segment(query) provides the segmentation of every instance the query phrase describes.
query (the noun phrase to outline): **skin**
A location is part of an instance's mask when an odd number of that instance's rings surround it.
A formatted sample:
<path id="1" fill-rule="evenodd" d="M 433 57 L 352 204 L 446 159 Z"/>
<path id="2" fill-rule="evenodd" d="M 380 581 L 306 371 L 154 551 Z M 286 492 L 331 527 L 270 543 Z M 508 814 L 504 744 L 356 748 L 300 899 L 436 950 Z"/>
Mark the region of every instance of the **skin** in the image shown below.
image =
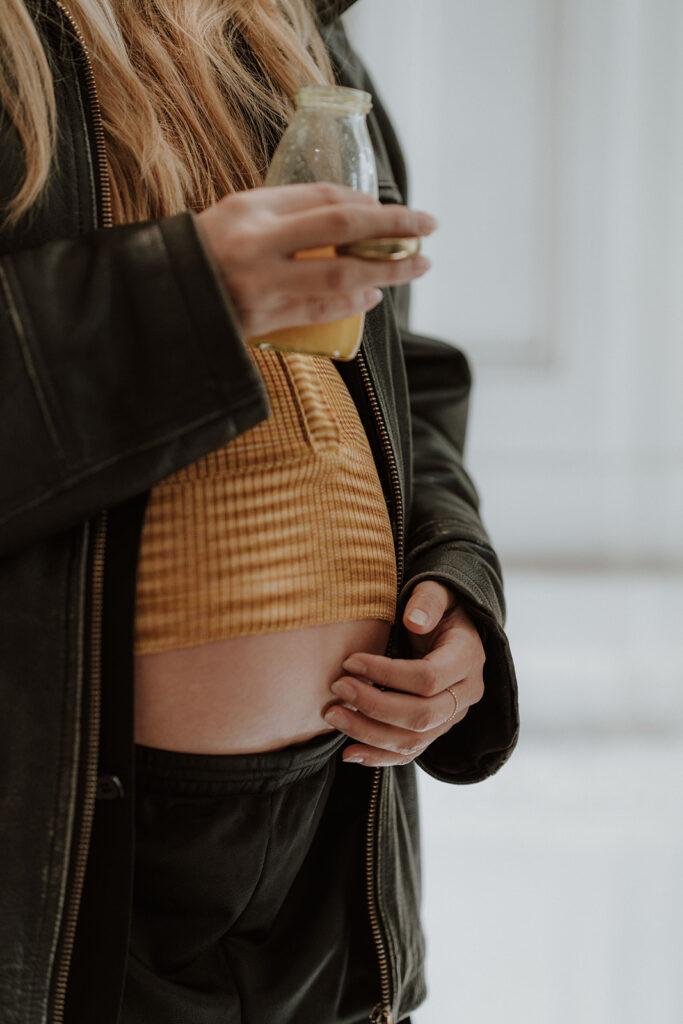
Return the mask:
<path id="1" fill-rule="evenodd" d="M 330 321 L 368 310 L 382 299 L 374 289 L 407 282 L 423 274 L 431 265 L 429 260 L 420 254 L 398 261 L 370 261 L 347 255 L 328 259 L 293 260 L 292 255 L 298 250 L 342 244 L 372 237 L 427 235 L 436 228 L 436 220 L 427 212 L 411 210 L 401 204 L 383 204 L 371 196 L 334 183 L 321 182 L 252 189 L 229 194 L 194 217 L 198 230 L 218 269 L 231 298 L 242 334 L 249 339 L 280 328 Z"/>
<path id="2" fill-rule="evenodd" d="M 372 767 L 405 764 L 420 756 L 429 744 L 463 719 L 469 708 L 483 697 L 485 653 L 477 629 L 450 589 L 437 581 L 425 580 L 416 585 L 406 606 L 402 622 L 409 634 L 410 645 L 415 654 L 414 659 L 394 659 L 361 650 L 344 660 L 342 667 L 348 671 L 332 684 L 331 689 L 342 701 L 330 706 L 323 717 L 337 728 L 360 742 L 345 748 L 343 759 Z M 427 615 L 423 625 L 411 621 L 410 616 L 418 608 Z M 458 702 L 458 713 L 451 719 L 455 704 L 447 686 L 453 686 Z M 375 684 L 392 688 L 386 691 L 378 690 Z"/>
<path id="3" fill-rule="evenodd" d="M 425 627 L 404 621 L 421 660 L 400 661 L 383 657 L 390 624 L 373 618 L 313 625 L 302 629 L 263 635 L 231 637 L 212 644 L 135 656 L 135 742 L 168 749 L 202 753 L 243 753 L 276 749 L 339 729 L 360 741 L 346 752 L 363 756 L 365 764 L 403 764 L 419 755 L 426 745 L 464 717 L 468 706 L 481 698 L 483 653 L 477 632 L 446 587 L 432 580 L 419 583 L 405 610 L 421 606 L 431 618 Z M 292 260 L 298 250 L 383 236 L 426 235 L 437 227 L 432 215 L 396 204 L 382 204 L 372 197 L 339 185 L 324 182 L 247 190 L 231 194 L 194 216 L 197 230 L 224 283 L 244 338 L 299 324 L 326 322 L 367 310 L 379 301 L 374 289 L 410 281 L 427 271 L 431 262 L 421 255 L 394 262 L 376 262 L 353 258 Z M 339 706 L 340 719 L 332 723 L 324 715 L 335 695 L 331 685 L 338 681 L 357 686 L 353 699 L 357 711 Z M 384 692 L 350 674 L 340 677 L 340 667 L 353 652 L 363 656 L 362 677 L 405 693 Z M 444 687 L 458 684 L 459 714 L 444 725 L 453 708 L 453 699 Z"/>
<path id="4" fill-rule="evenodd" d="M 137 743 L 188 752 L 226 754 L 274 750 L 335 729 L 321 717 L 333 697 L 329 686 L 339 677 L 343 660 L 355 650 L 383 653 L 391 624 L 374 618 L 317 624 L 299 629 L 233 637 L 184 649 L 135 656 L 135 726 Z"/>

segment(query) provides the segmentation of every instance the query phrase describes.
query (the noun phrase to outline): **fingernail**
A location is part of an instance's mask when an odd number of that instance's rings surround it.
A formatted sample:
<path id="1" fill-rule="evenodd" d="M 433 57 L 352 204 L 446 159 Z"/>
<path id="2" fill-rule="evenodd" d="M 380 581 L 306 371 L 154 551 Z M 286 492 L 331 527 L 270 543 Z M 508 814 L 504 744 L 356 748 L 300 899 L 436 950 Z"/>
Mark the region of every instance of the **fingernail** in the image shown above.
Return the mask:
<path id="1" fill-rule="evenodd" d="M 343 755 L 342 759 L 346 762 L 357 763 L 364 763 L 364 758 L 362 755 L 353 753 L 355 754 Z"/>
<path id="2" fill-rule="evenodd" d="M 408 620 L 419 625 L 425 625 L 428 620 L 428 614 L 419 608 L 413 608 L 407 615 Z"/>
<path id="3" fill-rule="evenodd" d="M 327 722 L 333 723 L 341 720 L 341 714 L 337 707 L 333 706 L 323 713 L 323 717 Z"/>
<path id="4" fill-rule="evenodd" d="M 366 666 L 362 659 L 353 656 L 346 659 L 342 662 L 342 667 L 348 671 L 359 673 L 364 673 Z"/>
<path id="5" fill-rule="evenodd" d="M 354 700 L 357 694 L 356 688 L 347 680 L 337 680 L 330 687 L 331 691 L 340 696 L 346 700 L 350 701 Z"/>

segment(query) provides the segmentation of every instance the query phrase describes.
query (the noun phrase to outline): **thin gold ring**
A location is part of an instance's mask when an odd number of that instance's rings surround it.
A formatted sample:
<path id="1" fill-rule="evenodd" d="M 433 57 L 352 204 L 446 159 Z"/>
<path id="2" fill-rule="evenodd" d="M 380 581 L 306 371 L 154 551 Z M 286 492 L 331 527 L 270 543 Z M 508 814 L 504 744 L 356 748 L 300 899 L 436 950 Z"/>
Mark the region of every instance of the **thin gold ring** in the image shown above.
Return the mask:
<path id="1" fill-rule="evenodd" d="M 448 719 L 446 719 L 444 724 L 451 721 L 454 718 L 458 711 L 458 699 L 457 695 L 453 692 L 453 686 L 457 684 L 451 684 L 453 685 L 446 688 L 453 698 L 454 702 L 454 708 L 452 713 Z"/>

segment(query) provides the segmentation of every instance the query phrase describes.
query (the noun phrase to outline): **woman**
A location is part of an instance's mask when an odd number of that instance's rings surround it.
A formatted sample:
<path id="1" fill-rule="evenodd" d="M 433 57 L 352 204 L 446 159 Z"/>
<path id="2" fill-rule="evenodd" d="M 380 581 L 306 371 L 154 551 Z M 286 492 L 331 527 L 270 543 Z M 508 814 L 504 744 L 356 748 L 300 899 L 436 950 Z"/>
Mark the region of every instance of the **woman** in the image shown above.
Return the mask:
<path id="1" fill-rule="evenodd" d="M 407 190 L 400 148 L 370 78 L 349 45 L 337 16 L 349 2 L 187 0 L 5 0 L 0 18 L 0 198 L 5 216 L 0 249 L 0 378 L 2 385 L 0 540 L 3 623 L 3 808 L 2 1021 L 293 1024 L 403 1020 L 425 998 L 415 763 L 443 782 L 466 783 L 485 778 L 505 763 L 517 738 L 516 686 L 505 635 L 500 568 L 480 519 L 477 494 L 461 462 L 470 376 L 463 355 L 449 345 L 409 332 L 407 284 L 429 266 L 419 258 L 382 266 L 353 259 L 292 261 L 296 249 L 384 235 L 430 233 L 433 220 L 403 205 Z M 262 180 L 300 84 L 344 84 L 374 93 L 369 123 L 379 168 L 381 202 L 329 184 L 264 189 Z M 351 362 L 247 348 L 244 339 L 285 326 L 331 320 L 368 310 L 362 352 Z"/>

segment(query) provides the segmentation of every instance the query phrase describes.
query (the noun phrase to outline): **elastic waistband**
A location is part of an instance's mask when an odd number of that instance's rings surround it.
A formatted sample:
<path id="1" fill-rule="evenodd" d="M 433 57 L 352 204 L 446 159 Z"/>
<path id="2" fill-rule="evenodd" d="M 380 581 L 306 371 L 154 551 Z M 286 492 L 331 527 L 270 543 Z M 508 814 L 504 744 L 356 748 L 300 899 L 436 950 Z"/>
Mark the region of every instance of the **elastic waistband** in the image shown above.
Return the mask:
<path id="1" fill-rule="evenodd" d="M 179 793 L 190 795 L 218 795 L 229 792 L 270 792 L 317 773 L 350 739 L 347 735 L 336 730 L 277 750 L 234 754 L 210 754 L 181 752 L 135 743 L 135 763 L 136 785 L 148 792 Z"/>

